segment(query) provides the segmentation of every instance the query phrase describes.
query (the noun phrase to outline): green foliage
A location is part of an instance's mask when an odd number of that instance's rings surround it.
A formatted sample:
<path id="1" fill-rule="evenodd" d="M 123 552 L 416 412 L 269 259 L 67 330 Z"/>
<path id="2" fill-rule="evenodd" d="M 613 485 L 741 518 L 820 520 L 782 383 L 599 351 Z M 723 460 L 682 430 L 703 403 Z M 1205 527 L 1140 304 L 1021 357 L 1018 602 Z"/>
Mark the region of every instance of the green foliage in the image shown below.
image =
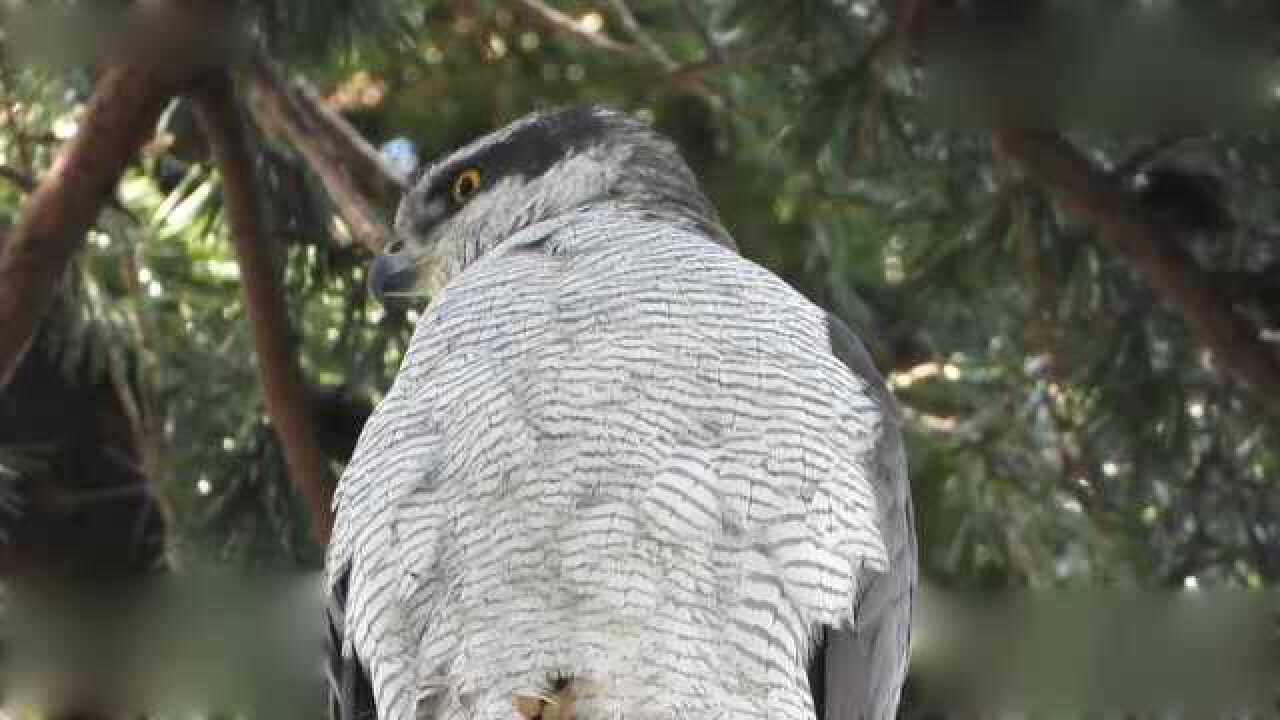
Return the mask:
<path id="1" fill-rule="evenodd" d="M 374 145 L 405 135 L 430 159 L 534 108 L 575 101 L 603 101 L 646 116 L 680 144 L 746 256 L 768 266 L 812 299 L 834 309 L 864 336 L 904 405 L 925 575 L 953 589 L 999 589 L 1077 585 L 1260 587 L 1280 577 L 1280 425 L 1131 268 L 991 152 L 989 137 L 937 126 L 925 111 L 918 68 L 905 67 L 891 51 L 891 4 L 871 1 L 633 2 L 638 22 L 682 68 L 671 75 L 647 59 L 599 50 L 516 9 L 519 2 L 253 2 L 269 45 L 293 58 Z M 106 360 L 113 351 L 133 357 L 157 466 L 153 479 L 173 507 L 176 554 L 198 563 L 314 567 L 319 560 L 262 409 L 236 262 L 229 247 L 219 179 L 179 107 L 165 123 L 175 142 L 150 148 L 120 188 L 121 210 L 105 211 L 71 282 L 82 311 L 64 330 L 70 344 L 92 326 L 100 339 L 82 350 Z M 417 312 L 380 308 L 365 293 L 365 254 L 347 244 L 317 181 L 292 149 L 264 141 L 260 169 L 301 361 L 310 382 L 377 399 L 392 381 Z M 1186 211 L 1187 197 L 1160 204 L 1142 183 L 1161 167 L 1220 178 L 1231 226 L 1167 239 L 1182 246 L 1261 328 L 1280 325 L 1280 196 L 1275 187 L 1280 144 L 1273 132 L 1226 137 L 1203 135 L 1174 145 L 1130 169 L 1123 186 L 1157 213 Z M 12 177 L 39 177 L 73 121 L 87 84 L 0 65 L 0 158 Z M 1121 167 L 1163 138 L 1096 134 L 1072 138 L 1104 167 Z M 639 47 L 606 3 L 554 3 L 573 18 L 593 17 L 610 37 Z M 19 183 L 0 183 L 0 224 L 14 223 L 23 193 Z"/>
<path id="2" fill-rule="evenodd" d="M 275 48 L 295 37 L 321 38 L 307 64 L 313 77 L 374 144 L 404 134 L 430 158 L 533 108 L 585 99 L 608 102 L 645 115 L 682 145 L 744 251 L 859 327 L 908 408 L 926 563 L 933 575 L 951 582 L 1034 584 L 1093 580 L 1175 584 L 1198 573 L 1238 585 L 1276 576 L 1275 557 L 1257 550 L 1276 538 L 1276 425 L 1186 333 L 1184 324 L 1121 262 L 992 157 L 986 139 L 930 125 L 915 89 L 918 73 L 895 66 L 889 52 L 890 8 L 874 2 L 662 3 L 635 8 L 638 22 L 697 83 L 673 83 L 656 63 L 591 48 L 505 3 L 304 2 L 247 2 Z M 83 309 L 76 327 L 102 327 L 104 345 L 137 354 L 155 434 L 167 460 L 165 481 L 180 518 L 203 516 L 210 504 L 245 516 L 295 551 L 297 535 L 285 524 L 288 503 L 262 501 L 250 512 L 223 495 L 285 491 L 277 449 L 264 427 L 234 257 L 229 252 L 218 179 L 182 104 L 165 117 L 172 143 L 152 149 L 119 190 L 124 211 L 105 212 L 76 277 Z M 414 315 L 377 308 L 366 296 L 361 252 L 345 245 L 320 186 L 289 147 L 262 144 L 262 177 L 304 367 L 311 381 L 375 395 L 389 383 Z M 1273 137 L 1261 134 L 1233 139 L 1204 138 L 1160 158 L 1227 178 L 1236 225 L 1231 231 L 1186 240 L 1212 271 L 1247 273 L 1275 265 L 1278 242 L 1267 234 L 1278 213 L 1269 169 L 1277 151 Z M 4 91 L 23 108 L 7 127 L 4 157 L 19 175 L 36 177 L 74 121 L 80 83 L 62 86 L 29 71 L 7 68 Z M 608 7 L 566 2 L 568 16 L 593 19 L 613 39 L 640 46 Z M 1121 164 L 1143 138 L 1083 137 L 1097 156 Z M 0 208 L 12 221 L 21 189 L 10 183 Z M 190 526 L 229 528 L 211 519 Z"/>
<path id="3" fill-rule="evenodd" d="M 239 4 L 256 23 L 267 43 L 274 51 L 298 60 L 323 61 L 326 54 L 351 47 L 359 39 L 373 37 L 393 43 L 406 27 L 405 13 L 419 12 L 421 4 L 404 0 L 239 0 Z"/>

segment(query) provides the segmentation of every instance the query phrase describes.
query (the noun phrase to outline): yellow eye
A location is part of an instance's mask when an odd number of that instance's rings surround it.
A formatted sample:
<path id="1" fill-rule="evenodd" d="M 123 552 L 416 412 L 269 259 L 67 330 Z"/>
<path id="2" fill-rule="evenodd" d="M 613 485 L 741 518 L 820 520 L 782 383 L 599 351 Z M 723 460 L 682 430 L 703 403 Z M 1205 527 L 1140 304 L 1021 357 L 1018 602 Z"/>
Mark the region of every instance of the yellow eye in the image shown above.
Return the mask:
<path id="1" fill-rule="evenodd" d="M 471 168 L 460 173 L 455 179 L 452 188 L 452 195 L 454 200 L 458 203 L 463 203 L 469 199 L 480 187 L 481 183 L 481 174 L 479 170 L 475 168 Z"/>

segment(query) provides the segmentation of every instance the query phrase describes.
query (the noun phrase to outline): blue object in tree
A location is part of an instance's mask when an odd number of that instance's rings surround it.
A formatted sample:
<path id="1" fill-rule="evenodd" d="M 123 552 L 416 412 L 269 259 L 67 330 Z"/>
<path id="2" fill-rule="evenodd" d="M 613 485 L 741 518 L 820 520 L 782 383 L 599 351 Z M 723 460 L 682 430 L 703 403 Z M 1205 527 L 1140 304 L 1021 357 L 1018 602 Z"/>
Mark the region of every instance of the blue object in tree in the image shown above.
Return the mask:
<path id="1" fill-rule="evenodd" d="M 387 142 L 381 146 L 380 153 L 396 175 L 403 180 L 407 180 L 417 168 L 419 161 L 416 145 L 410 139 L 400 136 Z"/>

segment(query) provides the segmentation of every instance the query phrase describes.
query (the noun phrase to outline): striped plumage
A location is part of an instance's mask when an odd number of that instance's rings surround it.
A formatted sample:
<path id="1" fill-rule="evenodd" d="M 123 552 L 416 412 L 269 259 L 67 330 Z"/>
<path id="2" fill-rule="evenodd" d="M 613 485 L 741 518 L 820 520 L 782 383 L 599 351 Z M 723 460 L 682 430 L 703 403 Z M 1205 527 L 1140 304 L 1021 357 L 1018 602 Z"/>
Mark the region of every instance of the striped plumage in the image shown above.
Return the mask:
<path id="1" fill-rule="evenodd" d="M 513 699 L 546 693 L 549 675 L 572 677 L 577 718 L 756 718 L 810 720 L 820 705 L 828 718 L 892 718 L 905 669 L 915 550 L 901 441 L 890 397 L 856 338 L 845 327 L 704 229 L 715 219 L 649 205 L 615 193 L 539 216 L 454 264 L 451 279 L 422 316 L 397 378 L 364 432 L 336 496 L 337 522 L 328 558 L 338 711 L 349 718 L 375 711 L 383 720 L 513 717 Z"/>

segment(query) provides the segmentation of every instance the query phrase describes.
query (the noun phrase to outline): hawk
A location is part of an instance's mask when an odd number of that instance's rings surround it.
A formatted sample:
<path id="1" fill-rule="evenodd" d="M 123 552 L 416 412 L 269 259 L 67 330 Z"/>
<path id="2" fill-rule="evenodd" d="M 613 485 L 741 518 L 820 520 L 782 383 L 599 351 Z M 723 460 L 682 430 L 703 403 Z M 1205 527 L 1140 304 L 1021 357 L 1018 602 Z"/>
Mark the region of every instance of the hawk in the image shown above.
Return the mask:
<path id="1" fill-rule="evenodd" d="M 641 121 L 612 109 L 588 105 L 533 113 L 433 163 L 405 195 L 396 217 L 397 242 L 370 267 L 370 285 L 381 296 L 421 293 L 429 283 L 438 288 L 417 325 L 394 383 L 365 428 L 335 496 L 336 521 L 326 566 L 334 714 L 340 718 L 459 720 L 522 717 L 528 720 L 712 718 L 793 720 L 894 717 L 907 665 L 916 550 L 903 446 L 894 402 L 861 342 L 844 324 L 739 252 L 674 145 Z"/>

